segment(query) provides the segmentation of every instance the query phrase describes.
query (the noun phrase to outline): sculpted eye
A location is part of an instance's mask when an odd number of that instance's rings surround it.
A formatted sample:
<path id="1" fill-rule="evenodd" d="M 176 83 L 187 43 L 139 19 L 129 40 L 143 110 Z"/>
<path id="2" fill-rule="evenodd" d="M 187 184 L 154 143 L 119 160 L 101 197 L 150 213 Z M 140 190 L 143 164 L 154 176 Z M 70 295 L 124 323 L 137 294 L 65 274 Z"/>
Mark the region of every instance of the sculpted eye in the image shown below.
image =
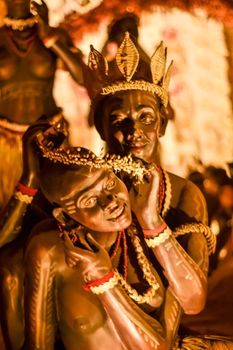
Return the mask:
<path id="1" fill-rule="evenodd" d="M 125 116 L 121 115 L 111 115 L 111 120 L 112 120 L 111 124 L 114 126 L 116 126 L 116 127 L 121 125 L 121 123 L 125 120 Z"/>
<path id="2" fill-rule="evenodd" d="M 108 190 L 110 190 L 114 188 L 116 184 L 116 179 L 113 177 L 109 177 L 109 178 L 106 184 L 105 188 Z"/>
<path id="3" fill-rule="evenodd" d="M 156 120 L 156 116 L 154 114 L 146 112 L 147 113 L 142 113 L 142 115 L 140 117 L 140 121 L 144 124 L 148 125 L 154 123 Z"/>
<path id="4" fill-rule="evenodd" d="M 81 200 L 80 204 L 81 208 L 90 208 L 95 206 L 97 202 L 97 197 L 95 196 L 91 196 L 93 197 L 84 198 L 86 199 Z"/>

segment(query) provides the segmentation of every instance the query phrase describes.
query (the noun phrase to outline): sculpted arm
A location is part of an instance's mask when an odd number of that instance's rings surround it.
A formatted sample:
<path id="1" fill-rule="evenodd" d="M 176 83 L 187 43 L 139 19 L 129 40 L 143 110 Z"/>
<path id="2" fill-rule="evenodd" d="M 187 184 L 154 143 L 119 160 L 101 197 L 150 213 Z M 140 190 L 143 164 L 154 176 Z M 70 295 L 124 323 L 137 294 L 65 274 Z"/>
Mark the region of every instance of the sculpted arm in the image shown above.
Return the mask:
<path id="1" fill-rule="evenodd" d="M 165 339 L 165 333 L 158 321 L 148 316 L 135 305 L 120 287 L 116 287 L 102 294 L 98 295 L 99 299 L 114 323 L 114 324 L 122 338 L 125 345 L 129 350 L 142 349 L 146 350 L 157 349 L 167 349 L 167 342 Z"/>
<path id="2" fill-rule="evenodd" d="M 38 127 L 30 130 L 25 133 L 23 139 L 23 174 L 19 182 L 21 187 L 18 188 L 12 196 L 3 212 L 1 216 L 0 225 L 0 247 L 12 241 L 20 234 L 24 217 L 26 213 L 28 207 L 32 201 L 35 194 L 36 194 L 38 186 L 38 178 L 37 174 L 38 164 L 38 160 L 37 156 L 35 156 L 32 144 L 34 141 L 36 133 L 43 128 L 44 124 L 38 123 Z M 31 195 L 28 195 L 24 192 L 27 192 Z"/>
<path id="3" fill-rule="evenodd" d="M 201 226 L 199 224 L 200 230 L 196 229 L 194 233 L 191 230 L 190 236 L 187 247 L 187 252 L 192 259 L 193 259 L 203 272 L 206 277 L 208 272 L 209 254 L 214 251 L 215 247 L 215 238 L 209 230 L 208 235 L 204 235 L 204 231 L 201 230 Z M 188 216 L 193 218 L 198 222 L 207 225 L 208 221 L 208 216 L 206 204 L 203 194 L 200 191 L 194 184 L 187 180 L 186 186 L 184 188 L 179 205 L 179 209 L 185 212 Z M 198 228 L 198 224 L 196 227 Z M 192 200 L 189 199 L 192 198 Z"/>
<path id="4" fill-rule="evenodd" d="M 38 30 L 39 36 L 42 41 L 47 48 L 52 50 L 57 56 L 64 64 L 66 68 L 70 73 L 75 81 L 80 85 L 84 85 L 83 81 L 83 77 L 82 68 L 84 64 L 82 60 L 82 55 L 81 51 L 73 47 L 71 39 L 67 33 L 63 29 L 59 28 L 53 28 L 49 26 L 48 21 L 48 9 L 46 4 L 43 0 L 40 4 L 33 2 L 33 7 L 37 13 L 38 23 Z"/>
<path id="5" fill-rule="evenodd" d="M 175 296 L 184 310 L 188 314 L 194 314 L 200 312 L 204 306 L 206 293 L 206 277 L 202 270 L 198 265 L 199 261 L 195 262 L 181 246 L 177 241 L 170 229 L 165 227 L 161 230 L 167 233 L 160 232 L 160 227 L 165 224 L 163 220 L 160 216 L 157 208 L 157 204 L 154 198 L 157 198 L 158 184 L 158 175 L 154 171 L 149 182 L 143 184 L 136 194 L 131 190 L 131 202 L 135 213 L 142 227 L 146 233 L 146 241 L 152 249 L 154 254 L 161 265 L 168 280 L 172 292 Z M 198 249 L 201 250 L 202 259 L 206 255 L 207 246 L 204 238 Z M 191 201 L 190 195 L 188 200 Z"/>
<path id="6" fill-rule="evenodd" d="M 40 234 L 33 238 L 31 240 L 26 250 L 25 259 L 26 276 L 25 279 L 26 283 L 25 288 L 25 348 L 29 350 L 53 350 L 54 348 L 56 326 L 55 311 L 54 280 L 55 274 L 55 265 L 52 252 L 53 248 L 42 244 L 47 239 L 44 237 L 52 232 L 45 232 L 47 233 Z"/>
<path id="7" fill-rule="evenodd" d="M 2 216 L 0 224 L 0 247 L 4 246 L 6 244 L 11 242 L 12 241 L 20 234 L 24 217 L 29 203 L 22 201 L 19 200 L 12 196 Z"/>

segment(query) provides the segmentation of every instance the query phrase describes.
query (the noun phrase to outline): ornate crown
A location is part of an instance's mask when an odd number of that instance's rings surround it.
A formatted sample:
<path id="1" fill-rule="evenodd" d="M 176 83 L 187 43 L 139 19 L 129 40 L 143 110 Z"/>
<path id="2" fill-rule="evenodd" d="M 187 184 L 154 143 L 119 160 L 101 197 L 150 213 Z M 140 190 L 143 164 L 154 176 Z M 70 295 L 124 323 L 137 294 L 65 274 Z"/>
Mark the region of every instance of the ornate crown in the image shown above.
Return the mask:
<path id="1" fill-rule="evenodd" d="M 168 87 L 171 74 L 172 62 L 170 64 L 166 72 L 167 51 L 162 42 L 159 44 L 151 58 L 150 64 L 149 64 L 141 59 L 139 53 L 128 32 L 126 31 L 124 39 L 117 51 L 115 59 L 108 63 L 105 57 L 91 46 L 89 57 L 88 65 L 91 72 L 91 79 L 89 82 L 90 77 L 86 76 L 86 84 L 90 97 L 94 100 L 97 96 L 104 95 L 114 94 L 115 92 L 127 90 L 139 90 L 151 92 L 158 96 L 161 100 L 162 104 L 166 107 L 168 102 Z"/>
<path id="2" fill-rule="evenodd" d="M 84 166 L 92 167 L 98 169 L 110 169 L 117 172 L 122 172 L 133 177 L 135 177 L 138 181 L 142 181 L 144 176 L 148 173 L 151 166 L 142 163 L 142 161 L 138 159 L 133 159 L 131 155 L 121 157 L 118 155 L 112 155 L 108 154 L 103 157 L 98 157 L 91 151 L 85 148 L 79 147 L 72 147 L 65 149 L 62 148 L 52 149 L 43 145 L 42 143 L 39 143 L 39 147 L 42 152 L 42 156 L 52 161 L 67 165 L 71 165 Z"/>

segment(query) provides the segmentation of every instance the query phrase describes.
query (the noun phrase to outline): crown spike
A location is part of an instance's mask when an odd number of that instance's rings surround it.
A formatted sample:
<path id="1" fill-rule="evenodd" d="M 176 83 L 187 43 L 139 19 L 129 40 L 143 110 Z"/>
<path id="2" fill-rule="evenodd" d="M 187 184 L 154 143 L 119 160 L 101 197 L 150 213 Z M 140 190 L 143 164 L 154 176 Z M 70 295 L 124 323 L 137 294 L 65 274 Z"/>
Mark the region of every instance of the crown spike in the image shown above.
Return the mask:
<path id="1" fill-rule="evenodd" d="M 88 60 L 88 65 L 91 70 L 96 72 L 99 77 L 103 76 L 102 77 L 107 75 L 108 73 L 108 63 L 105 57 L 92 46 L 94 45 L 90 45 L 90 52 Z"/>
<path id="2" fill-rule="evenodd" d="M 151 65 L 150 63 L 151 68 L 152 78 L 154 83 L 157 84 L 161 82 L 163 78 L 165 70 L 166 62 L 167 51 L 164 47 L 163 42 L 162 40 L 159 45 L 156 49 L 154 53 L 151 58 Z"/>
<path id="3" fill-rule="evenodd" d="M 124 39 L 117 52 L 115 60 L 107 65 L 106 59 L 96 50 L 91 45 L 91 52 L 89 58 L 89 71 L 86 77 L 90 76 L 87 86 L 89 94 L 93 100 L 101 95 L 107 95 L 114 94 L 121 91 L 136 90 L 146 91 L 154 94 L 159 97 L 163 105 L 167 107 L 168 99 L 168 88 L 171 72 L 171 67 L 169 67 L 166 73 L 167 50 L 161 42 L 156 49 L 151 59 L 151 63 L 148 68 L 148 62 L 141 58 L 139 70 L 138 68 L 140 56 L 136 46 L 130 36 L 126 31 Z M 107 71 L 106 67 L 110 69 L 108 76 L 106 76 Z M 151 70 L 151 75 L 147 73 Z"/>
<path id="4" fill-rule="evenodd" d="M 172 60 L 168 68 L 163 80 L 162 86 L 165 91 L 168 91 L 168 88 L 171 76 L 172 68 L 173 64 L 173 60 Z"/>
<path id="5" fill-rule="evenodd" d="M 130 37 L 129 32 L 126 32 L 125 35 L 124 39 L 119 48 L 117 51 L 116 58 L 116 62 L 119 69 L 122 74 L 128 83 L 130 81 L 136 70 L 139 62 L 139 54 L 137 49 Z"/>

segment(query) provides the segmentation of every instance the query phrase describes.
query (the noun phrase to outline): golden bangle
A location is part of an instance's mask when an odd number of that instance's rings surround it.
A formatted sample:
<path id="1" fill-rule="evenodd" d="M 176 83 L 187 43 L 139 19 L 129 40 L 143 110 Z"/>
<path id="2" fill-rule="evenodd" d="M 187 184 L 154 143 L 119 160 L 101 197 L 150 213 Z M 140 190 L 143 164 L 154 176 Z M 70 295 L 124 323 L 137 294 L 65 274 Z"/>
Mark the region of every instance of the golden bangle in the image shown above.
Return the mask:
<path id="1" fill-rule="evenodd" d="M 106 282 L 98 286 L 96 286 L 90 287 L 90 289 L 93 293 L 99 295 L 97 294 L 102 294 L 109 290 L 113 288 L 117 285 L 119 280 L 119 276 L 117 272 L 115 270 L 115 272 L 112 278 L 111 278 Z"/>
<path id="2" fill-rule="evenodd" d="M 165 242 L 171 236 L 172 232 L 170 228 L 168 226 L 164 231 L 157 236 L 156 236 L 152 238 L 146 238 L 145 240 L 148 246 L 148 247 L 153 248 L 157 247 L 161 244 Z"/>
<path id="3" fill-rule="evenodd" d="M 21 193 L 23 192 L 18 191 L 16 193 L 15 191 L 14 197 L 20 201 L 25 203 L 30 204 L 32 202 L 33 198 L 34 197 L 26 194 Z"/>

